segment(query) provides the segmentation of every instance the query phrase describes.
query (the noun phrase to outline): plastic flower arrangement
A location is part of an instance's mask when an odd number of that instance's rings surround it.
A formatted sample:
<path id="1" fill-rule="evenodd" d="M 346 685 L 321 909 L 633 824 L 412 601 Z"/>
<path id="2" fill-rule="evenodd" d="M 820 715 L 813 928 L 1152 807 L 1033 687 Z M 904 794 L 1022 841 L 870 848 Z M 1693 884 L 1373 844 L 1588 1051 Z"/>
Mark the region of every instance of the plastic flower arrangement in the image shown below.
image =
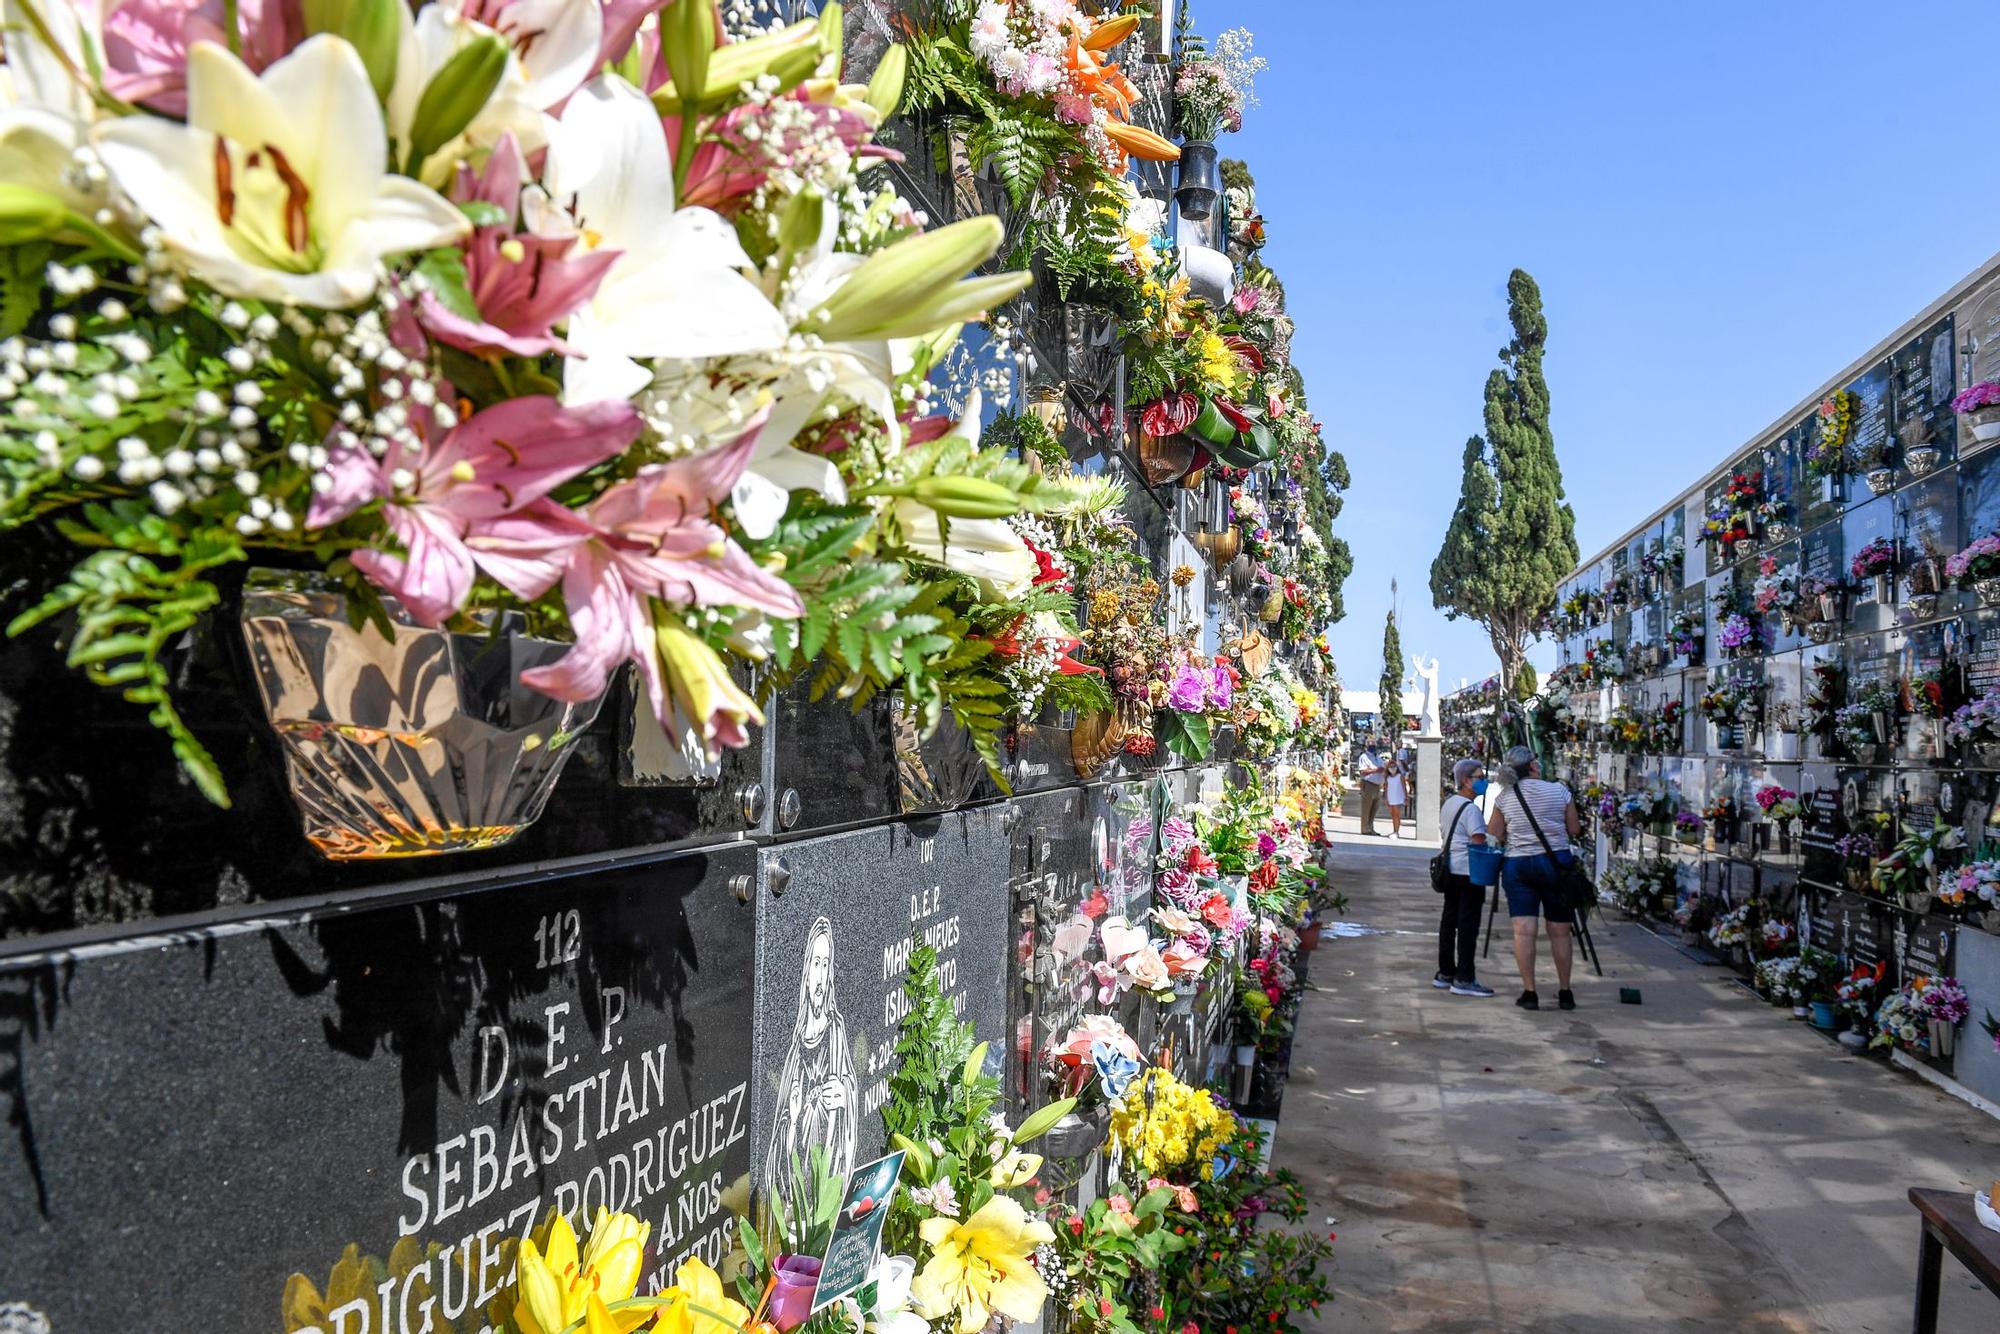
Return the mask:
<path id="1" fill-rule="evenodd" d="M 1751 926 L 1757 910 L 1754 902 L 1746 902 L 1718 917 L 1709 929 L 1708 936 L 1711 943 L 1719 949 L 1726 949 L 1748 943 Z"/>
<path id="2" fill-rule="evenodd" d="M 1813 413 L 1814 430 L 1805 447 L 1806 470 L 1813 476 L 1835 476 L 1845 469 L 1845 446 L 1853 425 L 1855 409 L 1855 396 L 1847 390 L 1836 390 L 1821 401 Z"/>
<path id="3" fill-rule="evenodd" d="M 1799 960 L 1795 955 L 1765 959 L 1757 963 L 1754 972 L 1755 986 L 1777 1003 L 1788 1004 L 1795 1003 L 1796 975 Z"/>
<path id="4" fill-rule="evenodd" d="M 1956 902 L 1951 906 L 1957 906 L 1970 902 L 1991 906 L 2000 902 L 2000 860 L 1979 859 L 1961 868 L 1955 873 Z"/>
<path id="5" fill-rule="evenodd" d="M 224 802 L 220 776 L 173 706 L 165 652 L 221 596 L 218 578 L 253 558 L 324 568 L 367 620 L 469 629 L 520 612 L 529 630 L 576 646 L 522 683 L 562 700 L 593 700 L 629 661 L 668 733 L 707 753 L 742 743 L 761 713 L 726 668 L 765 657 L 786 677 L 812 666 L 856 700 L 895 685 L 932 724 L 950 707 L 996 752 L 999 721 L 979 723 L 994 677 L 960 612 L 998 602 L 997 630 L 1019 617 L 1035 561 L 1008 518 L 1063 496 L 967 429 L 905 449 L 952 331 L 1021 290 L 1027 274 L 961 279 L 995 254 L 999 221 L 978 218 L 922 236 L 906 203 L 861 183 L 870 137 L 900 97 L 902 61 L 891 58 L 868 89 L 840 84 L 839 10 L 754 40 L 723 43 L 712 6 L 684 2 L 642 58 L 636 29 L 609 25 L 592 5 L 524 51 L 483 20 L 426 5 L 413 16 L 419 36 L 450 21 L 469 45 L 452 58 L 395 63 L 359 28 L 298 39 L 269 8 L 242 16 L 255 65 L 201 41 L 171 59 L 176 95 L 120 99 L 120 71 L 78 56 L 102 34 L 60 25 L 10 43 L 10 57 L 50 44 L 70 143 L 94 143 L 91 197 L 75 212 L 60 178 L 8 185 L 54 202 L 6 239 L 46 254 L 9 293 L 49 331 L 31 349 L 50 369 L 14 396 L 0 522 L 49 530 L 83 551 L 74 571 L 11 628 L 63 621 L 73 662 L 148 708 L 206 794 Z"/>
<path id="6" fill-rule="evenodd" d="M 1926 978 L 1917 995 L 1919 1006 L 1928 1018 L 1953 1026 L 1962 1023 L 1970 1016 L 1969 996 L 1956 978 L 1948 976 Z"/>
<path id="7" fill-rule="evenodd" d="M 1240 27 L 1222 33 L 1212 54 L 1197 36 L 1183 32 L 1180 57 L 1173 72 L 1177 125 L 1183 137 L 1191 141 L 1212 141 L 1222 132 L 1240 131 L 1245 106 L 1256 106 L 1255 79 L 1267 66 L 1265 59 L 1251 55 L 1253 40 L 1249 30 Z"/>
<path id="8" fill-rule="evenodd" d="M 1875 1035 L 1869 1043 L 1870 1048 L 1897 1046 L 1909 1050 L 1928 1050 L 1928 1016 L 1921 1006 L 1917 982 L 1893 991 L 1884 998 L 1874 1016 Z"/>
<path id="9" fill-rule="evenodd" d="M 1840 980 L 1838 956 L 1808 944 L 1801 948 L 1794 974 L 1794 1004 L 1806 1004 L 1816 1001 L 1832 1002 L 1836 997 L 1836 989 Z"/>
<path id="10" fill-rule="evenodd" d="M 1856 967 L 1835 988 L 1833 998 L 1835 1005 L 1850 1017 L 1854 1027 L 1866 1030 L 1876 1007 L 1876 991 L 1886 970 L 1880 964 L 1874 968 Z"/>
<path id="11" fill-rule="evenodd" d="M 1734 471 L 1725 486 L 1723 497 L 1724 503 L 1740 511 L 1754 508 L 1763 496 L 1763 476 L 1761 470 Z"/>
<path id="12" fill-rule="evenodd" d="M 1840 837 L 1833 845 L 1833 852 L 1837 857 L 1850 862 L 1868 861 L 1877 857 L 1880 850 L 1877 840 L 1873 834 L 1868 832 L 1858 832 Z"/>
<path id="13" fill-rule="evenodd" d="M 1752 597 L 1753 605 L 1758 612 L 1766 614 L 1776 610 L 1788 610 L 1797 605 L 1798 593 L 1796 582 L 1780 568 L 1778 560 L 1770 555 L 1760 559 L 1758 575 L 1753 585 Z"/>
<path id="14" fill-rule="evenodd" d="M 1988 743 L 2000 739 L 2000 692 L 1989 691 L 1954 711 L 1947 724 L 1947 735 L 1952 742 L 1960 744 L 1975 743 Z"/>
<path id="15" fill-rule="evenodd" d="M 1726 650 L 1732 651 L 1755 647 L 1759 641 L 1755 623 L 1740 613 L 1731 612 L 1722 618 L 1719 628 L 1719 643 Z"/>
<path id="16" fill-rule="evenodd" d="M 1767 784 L 1758 788 L 1754 794 L 1754 799 L 1766 818 L 1775 819 L 1774 810 L 1782 804 L 1789 801 L 1795 801 L 1797 794 L 1777 784 Z"/>
<path id="17" fill-rule="evenodd" d="M 1691 810 L 1683 810 L 1676 813 L 1674 823 L 1677 833 L 1686 836 L 1698 835 L 1704 827 L 1704 821 L 1701 815 Z"/>
<path id="18" fill-rule="evenodd" d="M 1976 539 L 1946 560 L 1944 568 L 1945 575 L 1965 586 L 2000 574 L 2000 535 L 1990 534 Z"/>
<path id="19" fill-rule="evenodd" d="M 1758 936 L 1758 943 L 1761 954 L 1767 958 L 1777 956 L 1789 950 L 1796 938 L 1796 930 L 1790 922 L 1774 918 L 1763 921 Z"/>
<path id="20" fill-rule="evenodd" d="M 1218 1169 L 1217 1154 L 1236 1134 L 1236 1118 L 1206 1091 L 1185 1085 L 1165 1068 L 1149 1068 L 1112 1113 L 1111 1144 L 1139 1174 L 1189 1182 L 1213 1179 Z"/>
<path id="21" fill-rule="evenodd" d="M 2000 405 L 2000 382 L 1982 381 L 1968 387 L 1953 398 L 1951 405 L 1953 412 L 1961 415 Z"/>
<path id="22" fill-rule="evenodd" d="M 1712 722 L 1722 725 L 1734 725 L 1754 698 L 1753 690 L 1741 683 L 1724 680 L 1704 694 L 1698 702 L 1699 711 Z"/>
<path id="23" fill-rule="evenodd" d="M 1866 579 L 1892 572 L 1896 561 L 1896 545 L 1888 538 L 1876 538 L 1864 545 L 1850 561 L 1850 574 L 1857 579 Z"/>

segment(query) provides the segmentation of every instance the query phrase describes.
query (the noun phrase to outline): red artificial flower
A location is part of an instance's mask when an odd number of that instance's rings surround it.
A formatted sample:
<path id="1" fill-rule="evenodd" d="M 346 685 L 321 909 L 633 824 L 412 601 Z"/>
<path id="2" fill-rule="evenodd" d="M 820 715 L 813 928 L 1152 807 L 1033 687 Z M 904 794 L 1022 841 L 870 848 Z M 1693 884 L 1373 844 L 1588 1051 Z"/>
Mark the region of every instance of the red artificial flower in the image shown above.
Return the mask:
<path id="1" fill-rule="evenodd" d="M 1101 668 L 1079 662 L 1072 656 L 1075 650 L 1081 646 L 1081 639 L 1071 638 L 1064 642 L 1055 664 L 1059 672 L 1064 675 L 1102 674 Z"/>
<path id="2" fill-rule="evenodd" d="M 1123 748 L 1125 753 L 1139 759 L 1150 759 L 1156 755 L 1159 744 L 1151 734 L 1142 732 L 1134 732 L 1124 741 Z"/>
<path id="3" fill-rule="evenodd" d="M 1230 902 L 1224 894 L 1216 893 L 1205 901 L 1201 908 L 1201 917 L 1212 925 L 1220 928 L 1230 926 L 1234 916 Z"/>
<path id="4" fill-rule="evenodd" d="M 1274 861 L 1266 860 L 1250 873 L 1249 880 L 1251 887 L 1261 890 L 1268 890 L 1276 885 L 1278 878 L 1278 868 Z"/>
<path id="5" fill-rule="evenodd" d="M 1099 889 L 1092 894 L 1080 907 L 1081 913 L 1088 918 L 1094 919 L 1103 915 L 1108 911 L 1108 899 L 1103 890 Z"/>
<path id="6" fill-rule="evenodd" d="M 1194 874 L 1214 874 L 1218 868 L 1218 863 L 1201 844 L 1194 844 L 1188 849 L 1184 859 L 1184 869 Z"/>
<path id="7" fill-rule="evenodd" d="M 1060 591 L 1070 591 L 1072 587 L 1068 573 L 1057 561 L 1051 553 L 1042 549 L 1030 540 L 1023 538 L 1023 543 L 1036 559 L 1038 571 L 1031 584 L 1037 587 L 1053 585 Z"/>
<path id="8" fill-rule="evenodd" d="M 1266 361 L 1261 351 L 1250 341 L 1239 336 L 1231 336 L 1224 339 L 1225 345 L 1254 370 L 1260 372 L 1265 369 Z"/>
<path id="9" fill-rule="evenodd" d="M 1142 426 L 1148 434 L 1161 438 L 1177 435 L 1192 426 L 1200 412 L 1200 401 L 1194 393 L 1170 394 L 1144 408 L 1141 415 Z"/>
<path id="10" fill-rule="evenodd" d="M 1156 1320 L 1164 1319 L 1166 1313 L 1163 1307 L 1156 1305 L 1149 1309 L 1149 1315 L 1151 1319 Z"/>

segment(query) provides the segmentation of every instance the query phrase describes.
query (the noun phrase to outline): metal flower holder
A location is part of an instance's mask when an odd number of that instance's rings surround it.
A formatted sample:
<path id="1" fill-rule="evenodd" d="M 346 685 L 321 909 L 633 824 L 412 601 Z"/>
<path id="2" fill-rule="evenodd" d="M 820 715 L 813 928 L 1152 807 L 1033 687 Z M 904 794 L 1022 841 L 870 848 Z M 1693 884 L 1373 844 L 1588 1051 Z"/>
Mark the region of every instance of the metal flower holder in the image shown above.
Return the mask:
<path id="1" fill-rule="evenodd" d="M 350 625 L 346 593 L 324 576 L 254 569 L 245 588 L 241 622 L 259 697 L 283 751 L 287 778 L 309 843 L 330 860 L 358 860 L 434 855 L 503 845 L 539 818 L 578 737 L 594 721 L 602 699 L 577 704 L 557 700 L 520 684 L 520 674 L 560 658 L 571 646 L 517 634 L 518 617 L 509 616 L 489 635 L 426 629 L 403 621 L 392 603 L 393 640 L 371 624 Z"/>

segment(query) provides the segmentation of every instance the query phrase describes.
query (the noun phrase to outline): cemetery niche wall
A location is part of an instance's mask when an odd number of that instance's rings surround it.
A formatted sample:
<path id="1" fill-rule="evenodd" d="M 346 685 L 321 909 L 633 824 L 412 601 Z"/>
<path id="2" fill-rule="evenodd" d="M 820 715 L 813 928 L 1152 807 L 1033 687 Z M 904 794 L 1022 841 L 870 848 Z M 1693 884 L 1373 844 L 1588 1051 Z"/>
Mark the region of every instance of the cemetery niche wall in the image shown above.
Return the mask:
<path id="1" fill-rule="evenodd" d="M 1207 123 L 1174 103 L 1176 80 L 1208 81 L 1220 116 L 1243 92 L 1174 16 L 1015 6 L 1014 40 L 1062 41 L 1064 97 L 1011 89 L 965 39 L 970 5 L 673 2 L 625 60 L 589 47 L 549 105 L 462 108 L 632 146 L 621 170 L 469 131 L 400 145 L 384 176 L 434 212 L 426 245 L 335 273 L 248 263 L 201 263 L 149 226 L 144 191 L 116 181 L 110 231 L 8 235 L 0 371 L 13 417 L 0 449 L 0 1154 L 0 1327 L 32 1333 L 147 1323 L 239 1334 L 577 1330 L 597 1294 L 630 1326 L 649 1299 L 792 1331 L 827 1194 L 903 1172 L 891 1198 L 835 1201 L 849 1226 L 884 1206 L 869 1314 L 894 1317 L 952 1252 L 919 1225 L 989 1209 L 1047 1229 L 1051 1322 L 1085 1334 L 1137 1298 L 1091 1248 L 1207 1321 L 1280 1329 L 1325 1297 L 1326 1241 L 1234 1221 L 1304 1217 L 1265 1162 L 1323 890 L 1317 868 L 1345 741 L 1325 627 L 1337 618 L 1346 551 L 1331 530 L 1345 476 L 1313 421 L 1247 171 L 1223 188 Z M 259 73 L 208 47 L 186 75 L 264 89 L 308 68 L 352 95 L 357 143 L 388 132 L 360 45 L 325 31 Z M 1174 1183 L 1172 1208 L 1262 1284 L 1199 1285 L 1156 1196 L 1138 1225 L 1104 1221 L 1118 1163 Z M 243 216 L 265 158 L 141 108 L 158 134 L 202 133 Z M 946 1166 L 889 1133 L 976 1106 L 964 1161 Z M 982 119 L 1052 153 L 1031 173 L 970 127 Z M 541 186 L 567 169 L 593 212 L 589 238 Z M 514 284 L 514 264 L 558 274 L 569 304 Z M 1168 1107 L 1192 1137 L 1175 1146 L 1146 1129 Z M 605 329 L 694 330 L 672 349 Z M 943 1298 L 925 1311 L 940 1330 L 968 1317 Z"/>
<path id="2" fill-rule="evenodd" d="M 1737 967 L 1764 996 L 1850 1041 L 1951 1073 L 1988 1098 L 2000 1093 L 1989 1062 L 1959 1062 L 1984 1007 L 2000 1006 L 2000 977 L 1958 944 L 1967 933 L 2000 934 L 2000 829 L 1992 823 L 2000 777 L 2000 647 L 1993 610 L 2000 597 L 2000 410 L 2000 270 L 1977 272 L 1617 544 L 1582 564 L 1563 584 L 1547 632 L 1559 644 L 1561 665 L 1529 712 L 1538 743 L 1577 793 L 1588 820 L 1604 888 L 1625 910 L 1654 920 Z"/>

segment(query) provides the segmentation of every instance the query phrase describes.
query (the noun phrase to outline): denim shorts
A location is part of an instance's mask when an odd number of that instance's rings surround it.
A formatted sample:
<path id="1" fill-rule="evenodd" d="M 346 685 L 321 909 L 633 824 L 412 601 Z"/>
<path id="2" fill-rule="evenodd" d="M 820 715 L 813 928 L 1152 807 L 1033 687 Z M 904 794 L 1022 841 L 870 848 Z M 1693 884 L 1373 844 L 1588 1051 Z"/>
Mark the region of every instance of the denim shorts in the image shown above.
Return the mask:
<path id="1" fill-rule="evenodd" d="M 1511 918 L 1545 917 L 1552 924 L 1574 925 L 1574 911 L 1559 901 L 1557 875 L 1547 854 L 1536 854 L 1528 857 L 1508 858 L 1504 861 L 1502 880 Z M 1567 849 L 1554 854 L 1558 864 L 1567 865 L 1574 859 Z"/>

